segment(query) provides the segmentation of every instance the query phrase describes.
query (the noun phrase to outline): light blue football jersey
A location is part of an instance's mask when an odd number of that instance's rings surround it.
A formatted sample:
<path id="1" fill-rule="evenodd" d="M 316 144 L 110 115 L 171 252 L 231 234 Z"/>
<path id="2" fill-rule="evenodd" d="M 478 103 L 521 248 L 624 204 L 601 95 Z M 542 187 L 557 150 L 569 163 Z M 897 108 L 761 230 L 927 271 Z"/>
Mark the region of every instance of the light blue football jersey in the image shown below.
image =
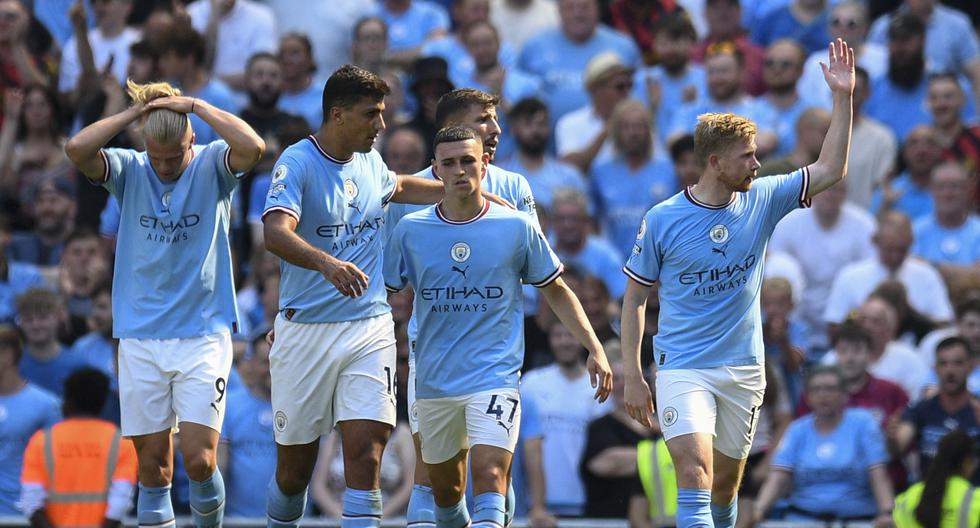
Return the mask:
<path id="1" fill-rule="evenodd" d="M 760 295 L 766 246 L 775 226 L 781 218 L 796 208 L 808 206 L 809 171 L 804 167 L 790 174 L 757 178 L 747 193 L 736 193 L 727 205 L 713 206 L 699 202 L 688 188 L 650 209 L 641 223 L 635 245 L 623 271 L 632 279 L 648 287 L 660 281 L 659 331 L 654 342 L 658 369 L 682 369 L 761 364 L 764 356 L 760 307 Z"/>
<path id="2" fill-rule="evenodd" d="M 294 217 L 299 221 L 295 232 L 308 243 L 338 259 L 352 263 L 369 277 L 369 286 L 358 298 L 347 298 L 320 273 L 282 260 L 279 309 L 288 320 L 301 323 L 328 323 L 360 320 L 390 312 L 382 279 L 382 261 L 385 209 L 395 190 L 396 175 L 389 170 L 378 152 L 354 153 L 351 159 L 344 161 L 333 158 L 322 149 L 313 135 L 286 148 L 276 163 L 263 215 L 278 210 Z"/>
<path id="3" fill-rule="evenodd" d="M 528 181 L 524 176 L 518 173 L 506 170 L 492 164 L 487 166 L 487 173 L 481 184 L 481 189 L 499 196 L 512 203 L 518 211 L 526 213 L 533 219 L 533 223 L 540 228 L 535 207 L 535 200 Z M 387 235 L 389 236 L 401 218 L 411 213 L 423 210 L 432 206 L 411 204 L 400 204 L 394 203 L 389 206 L 386 217 Z M 416 340 L 418 322 L 413 308 L 413 313 L 410 319 L 407 331 L 410 340 Z M 431 167 L 418 171 L 414 176 L 423 178 L 438 179 Z M 410 354 L 414 355 L 414 349 L 410 349 Z"/>
<path id="4" fill-rule="evenodd" d="M 395 227 L 388 243 L 384 276 L 390 290 L 400 290 L 410 283 L 415 291 L 415 314 L 418 318 L 418 334 L 416 342 L 416 393 L 418 398 L 436 398 L 469 394 L 496 389 L 517 388 L 524 353 L 522 281 L 540 287 L 548 285 L 562 273 L 562 266 L 535 222 L 528 215 L 488 202 L 487 206 L 472 221 L 456 222 L 446 219 L 436 205 L 406 216 Z"/>
<path id="5" fill-rule="evenodd" d="M 231 170 L 228 159 L 231 150 L 223 140 L 195 146 L 193 158 L 177 181 L 164 182 L 156 175 L 145 152 L 123 149 L 102 149 L 107 169 L 104 185 L 120 203 L 120 218 L 112 292 L 113 332 L 116 338 L 162 339 L 195 337 L 222 332 L 237 332 L 238 318 L 228 233 L 231 219 L 231 196 L 241 177 Z"/>

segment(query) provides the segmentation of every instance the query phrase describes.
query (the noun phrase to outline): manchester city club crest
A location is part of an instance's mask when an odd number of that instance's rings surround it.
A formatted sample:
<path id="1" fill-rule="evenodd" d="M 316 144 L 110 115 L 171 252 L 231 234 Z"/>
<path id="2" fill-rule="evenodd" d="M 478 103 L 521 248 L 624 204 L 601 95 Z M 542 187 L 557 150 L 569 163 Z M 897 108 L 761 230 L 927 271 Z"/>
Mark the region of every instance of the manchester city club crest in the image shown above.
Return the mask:
<path id="1" fill-rule="evenodd" d="M 351 179 L 347 179 L 344 183 L 344 187 L 346 198 L 350 201 L 354 200 L 358 195 L 359 190 L 355 182 Z"/>
<path id="2" fill-rule="evenodd" d="M 161 200 L 164 208 L 168 209 L 170 205 L 171 201 L 172 192 L 170 191 L 166 191 L 162 196 Z"/>
<path id="3" fill-rule="evenodd" d="M 666 407 L 662 414 L 662 421 L 664 426 L 668 427 L 672 425 L 676 422 L 678 416 L 675 408 L 671 407 Z"/>
<path id="4" fill-rule="evenodd" d="M 464 242 L 457 242 L 452 246 L 451 251 L 451 256 L 453 260 L 457 262 L 462 263 L 468 260 L 470 256 L 471 250 L 469 245 Z"/>
<path id="5" fill-rule="evenodd" d="M 281 432 L 285 430 L 288 422 L 286 415 L 281 409 L 275 412 L 274 423 L 275 429 Z"/>
<path id="6" fill-rule="evenodd" d="M 641 222 L 636 238 L 638 240 L 642 239 L 645 236 L 647 227 L 645 217 Z"/>
<path id="7" fill-rule="evenodd" d="M 726 226 L 722 224 L 717 224 L 710 229 L 708 234 L 711 241 L 719 244 L 723 243 L 727 241 L 729 237 L 729 232 Z"/>
<path id="8" fill-rule="evenodd" d="M 288 168 L 284 165 L 279 165 L 275 170 L 272 179 L 272 184 L 278 183 L 285 179 L 288 172 Z"/>

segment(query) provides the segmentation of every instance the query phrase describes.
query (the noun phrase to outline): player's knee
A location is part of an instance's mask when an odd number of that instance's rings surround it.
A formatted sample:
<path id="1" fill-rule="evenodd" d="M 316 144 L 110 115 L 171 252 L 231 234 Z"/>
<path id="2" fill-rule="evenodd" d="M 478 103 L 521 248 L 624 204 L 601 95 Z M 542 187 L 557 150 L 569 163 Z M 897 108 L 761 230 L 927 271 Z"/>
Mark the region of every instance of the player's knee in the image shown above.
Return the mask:
<path id="1" fill-rule="evenodd" d="M 216 469 L 217 465 L 215 452 L 209 449 L 205 449 L 191 455 L 185 455 L 184 463 L 188 477 L 192 480 L 199 481 L 203 481 L 212 475 Z"/>
<path id="2" fill-rule="evenodd" d="M 290 496 L 299 494 L 304 492 L 309 484 L 312 476 L 312 463 L 309 469 L 297 467 L 284 467 L 280 465 L 277 469 L 275 474 L 277 483 L 281 492 L 285 495 Z"/>
<path id="3" fill-rule="evenodd" d="M 712 488 L 712 503 L 720 505 L 728 505 L 735 501 L 736 489 L 730 485 L 725 485 L 723 486 L 718 483 L 715 483 Z"/>
<path id="4" fill-rule="evenodd" d="M 497 464 L 487 464 L 480 467 L 474 466 L 472 470 L 474 487 L 485 490 L 490 489 L 497 489 L 506 485 L 506 469 Z"/>
<path id="5" fill-rule="evenodd" d="M 704 489 L 708 488 L 711 483 L 711 476 L 708 469 L 705 465 L 696 462 L 687 464 L 683 467 L 676 467 L 676 474 L 679 487 Z"/>
<path id="6" fill-rule="evenodd" d="M 172 479 L 172 467 L 168 459 L 165 455 L 149 452 L 143 452 L 138 458 L 138 464 L 139 480 L 143 485 L 153 487 L 159 487 L 169 485 Z"/>

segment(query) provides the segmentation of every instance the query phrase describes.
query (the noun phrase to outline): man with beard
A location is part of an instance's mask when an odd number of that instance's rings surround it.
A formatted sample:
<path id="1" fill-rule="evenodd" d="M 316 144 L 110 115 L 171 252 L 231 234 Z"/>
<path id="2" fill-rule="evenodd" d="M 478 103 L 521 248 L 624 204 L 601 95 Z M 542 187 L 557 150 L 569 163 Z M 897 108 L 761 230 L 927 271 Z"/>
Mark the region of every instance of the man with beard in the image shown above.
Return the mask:
<path id="1" fill-rule="evenodd" d="M 691 54 L 697 40 L 697 34 L 688 15 L 679 13 L 666 16 L 660 20 L 655 29 L 655 43 L 659 64 L 639 70 L 634 76 L 633 97 L 649 105 L 651 111 L 655 116 L 657 137 L 663 142 L 675 111 L 683 103 L 691 102 L 705 95 L 707 90 L 704 66 L 691 62 Z"/>
<path id="2" fill-rule="evenodd" d="M 803 72 L 803 65 L 806 58 L 805 49 L 792 39 L 781 39 L 772 43 L 766 50 L 763 75 L 768 90 L 763 99 L 763 104 L 768 107 L 773 114 L 780 116 L 776 121 L 776 132 L 778 139 L 778 148 L 772 155 L 779 156 L 789 155 L 794 150 L 797 138 L 797 122 L 802 113 L 813 104 L 802 99 L 797 90 L 797 84 Z M 822 137 L 817 142 L 814 157 L 818 154 Z"/>
<path id="3" fill-rule="evenodd" d="M 548 152 L 548 145 L 551 139 L 550 114 L 544 102 L 536 98 L 526 98 L 519 101 L 512 107 L 509 113 L 513 136 L 516 141 L 516 152 L 500 161 L 499 166 L 504 169 L 524 175 L 527 179 L 536 202 L 550 212 L 555 194 L 562 189 L 573 189 L 584 193 L 588 192 L 587 183 L 579 171 L 572 166 L 557 159 Z"/>
<path id="4" fill-rule="evenodd" d="M 53 176 L 40 181 L 35 187 L 33 195 L 33 218 L 35 222 L 33 231 L 14 233 L 7 249 L 7 256 L 13 261 L 29 263 L 42 267 L 53 267 L 59 264 L 67 239 L 75 229 L 75 219 L 77 207 L 76 188 L 72 181 L 62 176 Z"/>
<path id="5" fill-rule="evenodd" d="M 969 345 L 962 337 L 954 336 L 941 341 L 936 350 L 936 371 L 939 381 L 939 392 L 936 396 L 922 401 L 905 411 L 901 419 L 894 417 L 887 426 L 887 438 L 889 449 L 896 455 L 903 455 L 914 443 L 917 447 L 921 473 L 926 474 L 936 451 L 940 439 L 951 430 L 963 430 L 976 442 L 980 442 L 980 403 L 967 389 L 966 381 L 972 367 L 972 359 Z M 972 480 L 974 485 L 980 483 L 980 472 L 975 471 Z"/>
<path id="6" fill-rule="evenodd" d="M 915 125 L 929 123 L 932 119 L 923 103 L 927 95 L 926 65 L 925 50 L 926 28 L 923 22 L 912 13 L 900 13 L 892 18 L 888 28 L 888 74 L 873 81 L 870 98 L 867 102 L 867 113 L 890 128 L 897 138 L 904 138 Z M 973 113 L 972 104 L 963 109 L 962 117 L 968 122 Z"/>
<path id="7" fill-rule="evenodd" d="M 249 58 L 245 71 L 244 82 L 248 98 L 248 104 L 238 115 L 247 123 L 263 138 L 267 145 L 275 145 L 280 131 L 286 128 L 294 129 L 298 128 L 310 130 L 306 120 L 301 117 L 281 110 L 278 106 L 283 84 L 282 75 L 282 67 L 275 55 L 267 52 L 259 52 Z M 275 157 L 268 157 L 256 166 L 256 172 L 264 172 L 270 169 Z M 272 148 L 266 152 L 277 154 L 279 149 Z"/>

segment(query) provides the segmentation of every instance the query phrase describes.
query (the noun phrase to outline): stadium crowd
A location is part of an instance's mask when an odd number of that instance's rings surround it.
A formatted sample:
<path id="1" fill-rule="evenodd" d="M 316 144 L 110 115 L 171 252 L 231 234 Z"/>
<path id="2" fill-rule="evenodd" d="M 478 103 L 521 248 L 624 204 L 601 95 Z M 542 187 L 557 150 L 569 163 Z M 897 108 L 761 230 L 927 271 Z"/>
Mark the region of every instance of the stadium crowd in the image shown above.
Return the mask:
<path id="1" fill-rule="evenodd" d="M 0 376 L 0 516 L 30 515 L 40 506 L 24 493 L 44 470 L 22 470 L 30 437 L 60 421 L 66 381 L 84 366 L 103 372 L 110 382 L 101 418 L 119 423 L 111 276 L 121 207 L 104 189 L 87 183 L 64 155 L 65 140 L 83 127 L 127 108 L 125 81 L 166 80 L 187 94 L 242 117 L 266 142 L 266 153 L 233 196 L 232 245 L 240 319 L 218 463 L 226 479 L 228 516 L 265 517 L 265 487 L 276 465 L 267 334 L 278 311 L 279 261 L 264 248 L 261 216 L 279 152 L 321 127 L 323 80 L 346 62 L 380 74 L 392 89 L 383 114 L 387 127 L 375 146 L 396 174 L 414 174 L 430 165 L 438 99 L 455 88 L 472 87 L 500 96 L 496 165 L 527 177 L 543 227 L 619 377 L 611 401 L 596 403 L 585 365 L 585 351 L 532 288 L 526 288 L 522 434 L 513 469 L 519 515 L 538 527 L 553 526 L 558 517 L 628 518 L 634 527 L 670 523 L 670 494 L 655 483 L 670 480 L 671 465 L 659 458 L 658 430 L 636 424 L 622 408 L 622 367 L 617 362 L 620 300 L 628 283 L 622 269 L 646 210 L 699 180 L 692 133 L 699 113 L 732 111 L 758 123 L 759 178 L 788 172 L 816 161 L 830 120 L 830 96 L 819 65 L 832 38 L 845 38 L 858 57 L 848 178 L 778 224 L 767 251 L 761 298 L 768 386 L 742 490 L 739 527 L 770 518 L 874 518 L 884 504 L 926 475 L 947 432 L 962 431 L 980 454 L 980 125 L 975 125 L 980 102 L 980 2 L 923 0 L 497 0 L 193 0 L 0 0 Z M 381 478 L 386 516 L 403 516 L 411 490 L 415 455 L 403 396 L 406 390 L 411 292 L 390 295 L 398 347 L 398 423 L 382 459 Z M 335 435 L 322 442 L 307 515 L 339 516 L 344 483 L 341 445 Z M 657 327 L 656 298 L 649 299 L 643 362 L 652 365 Z M 148 226 L 159 244 L 177 245 L 183 225 Z M 189 511 L 184 471 L 174 471 L 174 505 Z M 143 149 L 138 130 L 131 126 L 109 145 Z M 190 116 L 197 144 L 219 137 L 202 119 Z"/>

